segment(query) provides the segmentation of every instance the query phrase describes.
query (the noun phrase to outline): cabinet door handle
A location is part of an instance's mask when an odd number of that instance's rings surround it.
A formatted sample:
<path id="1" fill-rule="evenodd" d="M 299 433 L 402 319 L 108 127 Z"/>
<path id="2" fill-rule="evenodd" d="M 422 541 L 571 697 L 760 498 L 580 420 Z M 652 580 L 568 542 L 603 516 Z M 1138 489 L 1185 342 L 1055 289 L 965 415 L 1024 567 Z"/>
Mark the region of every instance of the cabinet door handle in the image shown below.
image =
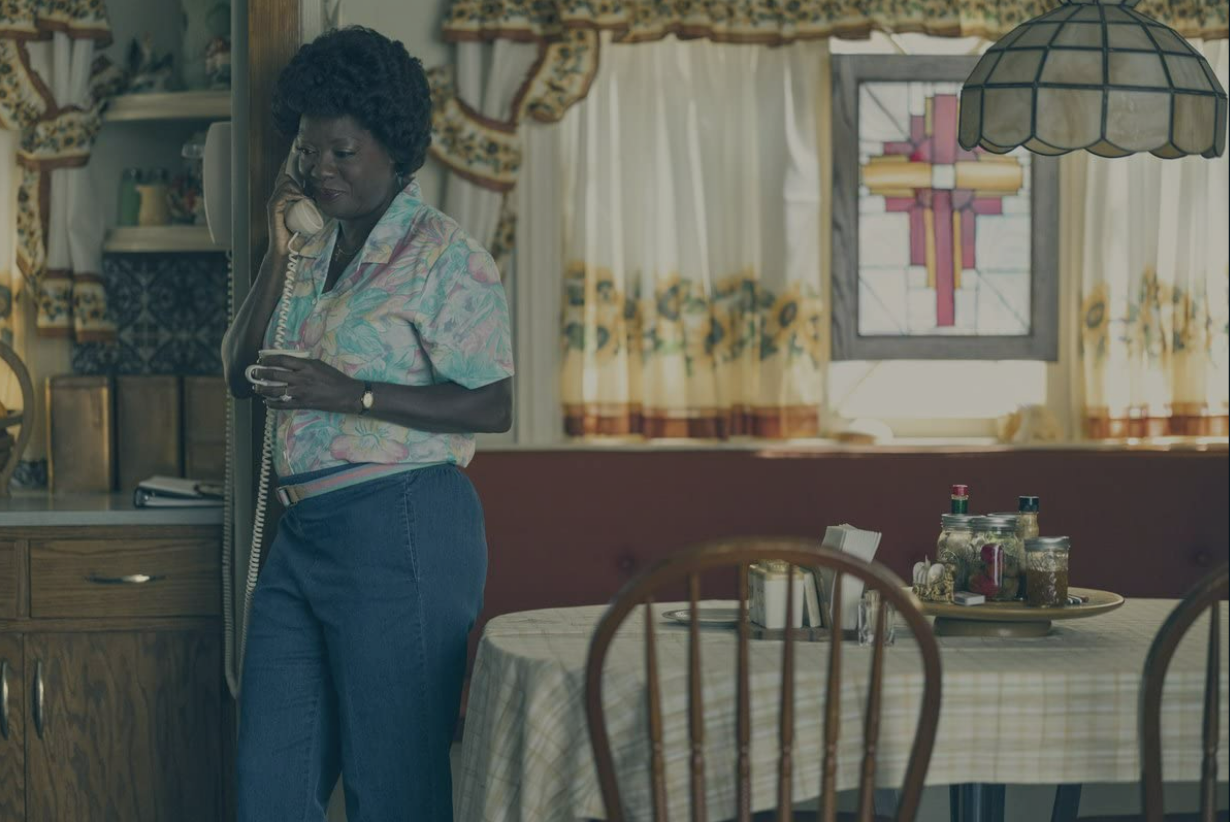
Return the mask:
<path id="1" fill-rule="evenodd" d="M 143 584 L 160 581 L 165 579 L 167 575 L 132 574 L 114 577 L 106 577 L 92 574 L 85 577 L 86 581 L 94 584 L 103 585 L 124 585 Z"/>
<path id="2" fill-rule="evenodd" d="M 46 719 L 45 714 L 45 690 L 42 670 L 43 664 L 39 659 L 36 664 L 34 683 L 34 690 L 33 717 L 36 731 L 39 738 L 43 738 Z"/>
<path id="3" fill-rule="evenodd" d="M 9 693 L 8 676 L 9 666 L 7 660 L 0 660 L 0 738 L 9 739 Z"/>

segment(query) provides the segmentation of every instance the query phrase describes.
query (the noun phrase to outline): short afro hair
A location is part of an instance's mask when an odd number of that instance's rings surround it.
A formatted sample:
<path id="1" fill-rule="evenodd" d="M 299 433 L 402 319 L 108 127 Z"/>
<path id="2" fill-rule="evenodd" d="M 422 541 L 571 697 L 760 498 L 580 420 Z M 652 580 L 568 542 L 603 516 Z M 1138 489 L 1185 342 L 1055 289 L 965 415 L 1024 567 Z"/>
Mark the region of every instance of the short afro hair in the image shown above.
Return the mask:
<path id="1" fill-rule="evenodd" d="M 430 124 L 431 102 L 427 78 L 420 60 L 410 56 L 403 44 L 366 27 L 355 26 L 329 31 L 302 47 L 278 77 L 271 110 L 277 130 L 294 139 L 302 115 L 327 118 L 350 116 L 375 136 L 389 153 L 399 175 L 412 176 L 423 164 L 431 141 Z"/>

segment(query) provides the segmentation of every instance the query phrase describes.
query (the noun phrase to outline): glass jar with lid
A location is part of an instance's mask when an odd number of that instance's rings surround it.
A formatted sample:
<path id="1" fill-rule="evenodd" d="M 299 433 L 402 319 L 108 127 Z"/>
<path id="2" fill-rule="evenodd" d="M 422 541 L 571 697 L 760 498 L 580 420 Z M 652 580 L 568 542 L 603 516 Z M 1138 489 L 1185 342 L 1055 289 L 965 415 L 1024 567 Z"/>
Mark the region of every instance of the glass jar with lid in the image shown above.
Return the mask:
<path id="1" fill-rule="evenodd" d="M 1026 563 L 1026 604 L 1032 607 L 1060 607 L 1066 604 L 1068 595 L 1070 539 L 1065 536 L 1055 537 L 1037 537 L 1026 540 L 1024 544 Z"/>
<path id="2" fill-rule="evenodd" d="M 954 590 L 967 590 L 970 565 L 973 559 L 971 543 L 973 536 L 972 521 L 974 517 L 967 514 L 943 514 L 941 518 L 941 532 L 937 541 L 936 560 L 941 563 L 950 567 L 953 574 Z"/>
<path id="3" fill-rule="evenodd" d="M 1017 518 L 1015 514 L 1009 515 L 992 514 L 973 518 L 971 525 L 973 532 L 971 540 L 971 563 L 969 573 L 969 590 L 986 595 L 988 600 L 1007 601 L 1018 599 L 1024 592 L 1024 544 L 1017 534 Z M 1002 575 L 997 584 L 988 565 L 994 555 L 994 550 L 983 550 L 990 545 L 999 545 L 1002 549 Z"/>

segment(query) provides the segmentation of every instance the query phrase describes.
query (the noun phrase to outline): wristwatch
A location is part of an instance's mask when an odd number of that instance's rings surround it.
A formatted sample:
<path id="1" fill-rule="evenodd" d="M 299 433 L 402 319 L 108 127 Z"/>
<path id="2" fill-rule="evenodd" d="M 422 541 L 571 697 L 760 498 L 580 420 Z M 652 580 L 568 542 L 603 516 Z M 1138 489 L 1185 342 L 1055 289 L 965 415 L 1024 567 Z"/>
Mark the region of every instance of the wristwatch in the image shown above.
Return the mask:
<path id="1" fill-rule="evenodd" d="M 366 415 L 372 407 L 374 401 L 373 388 L 371 381 L 364 381 L 364 389 L 360 399 L 360 405 L 359 416 Z"/>

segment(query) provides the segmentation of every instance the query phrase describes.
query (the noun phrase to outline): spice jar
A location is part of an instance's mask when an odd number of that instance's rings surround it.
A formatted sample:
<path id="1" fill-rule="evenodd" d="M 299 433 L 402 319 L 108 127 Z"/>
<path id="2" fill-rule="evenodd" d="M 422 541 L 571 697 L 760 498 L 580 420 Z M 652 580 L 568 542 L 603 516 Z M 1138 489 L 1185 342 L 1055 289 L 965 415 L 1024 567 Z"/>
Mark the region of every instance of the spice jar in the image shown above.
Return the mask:
<path id="1" fill-rule="evenodd" d="M 117 215 L 117 224 L 121 226 L 137 226 L 141 202 L 141 198 L 137 187 L 143 183 L 142 172 L 137 168 L 126 168 L 122 174 L 119 192 Z"/>
<path id="2" fill-rule="evenodd" d="M 1026 560 L 1026 604 L 1032 607 L 1059 607 L 1065 605 L 1068 597 L 1070 539 L 1065 536 L 1055 537 L 1038 537 L 1027 540 L 1024 544 Z"/>
<path id="3" fill-rule="evenodd" d="M 973 559 L 971 541 L 973 536 L 972 523 L 973 517 L 966 514 L 942 514 L 941 519 L 941 532 L 937 541 L 936 557 L 938 562 L 951 567 L 955 590 L 967 590 L 971 563 Z"/>
<path id="4" fill-rule="evenodd" d="M 1005 553 L 1001 543 L 987 542 L 975 550 L 970 566 L 969 590 L 990 599 L 999 597 L 1004 585 L 1004 559 Z"/>
<path id="5" fill-rule="evenodd" d="M 986 595 L 988 600 L 1007 601 L 1016 599 L 1024 594 L 1024 546 L 1016 531 L 1016 515 L 992 515 L 973 517 L 972 526 L 971 550 L 973 561 L 970 571 L 969 590 Z M 986 573 L 987 553 L 984 548 L 988 545 L 999 545 L 1002 549 L 1002 576 L 997 585 Z"/>
<path id="6" fill-rule="evenodd" d="M 1018 497 L 1018 512 L 1017 532 L 1023 541 L 1034 538 L 1039 536 L 1038 514 L 1039 510 L 1039 497 L 1022 495 Z"/>

